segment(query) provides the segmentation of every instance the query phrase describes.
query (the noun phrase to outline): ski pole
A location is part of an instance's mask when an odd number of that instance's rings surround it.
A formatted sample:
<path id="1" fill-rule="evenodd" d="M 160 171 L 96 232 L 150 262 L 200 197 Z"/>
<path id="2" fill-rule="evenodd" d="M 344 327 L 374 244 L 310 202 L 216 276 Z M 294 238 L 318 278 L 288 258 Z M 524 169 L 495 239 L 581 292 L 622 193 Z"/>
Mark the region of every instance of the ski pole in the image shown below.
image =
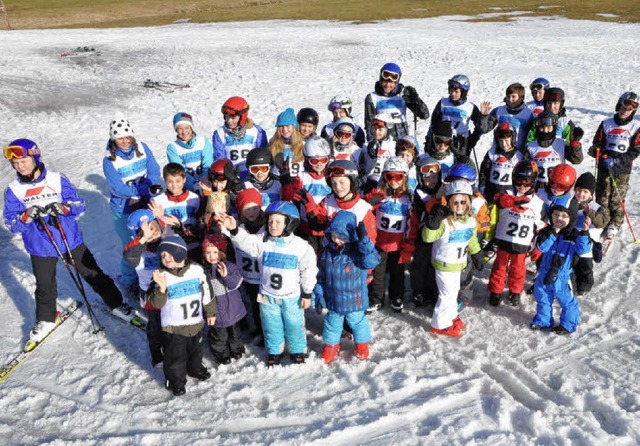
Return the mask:
<path id="1" fill-rule="evenodd" d="M 619 202 L 624 214 L 627 223 L 630 229 L 633 238 L 633 242 L 637 244 L 638 242 L 633 229 L 630 219 L 623 201 L 613 174 L 609 171 L 609 175 L 613 186 L 618 198 Z"/>
<path id="2" fill-rule="evenodd" d="M 41 215 L 37 219 L 47 234 L 59 257 L 62 261 L 64 265 L 85 302 L 90 318 L 94 335 L 104 329 L 99 323 L 96 316 L 91 307 L 86 296 L 75 261 L 69 249 L 68 243 L 66 241 L 66 237 L 63 235 L 63 241 L 64 241 L 70 258 L 75 266 L 78 277 L 74 275 L 65 256 L 64 256 L 55 240 L 51 231 Z M 65 233 L 61 229 L 60 221 L 56 218 L 58 229 L 61 230 L 61 234 Z"/>
<path id="3" fill-rule="evenodd" d="M 596 162 L 594 168 L 594 175 L 597 179 L 598 166 L 600 157 L 600 149 L 598 146 L 596 149 Z"/>

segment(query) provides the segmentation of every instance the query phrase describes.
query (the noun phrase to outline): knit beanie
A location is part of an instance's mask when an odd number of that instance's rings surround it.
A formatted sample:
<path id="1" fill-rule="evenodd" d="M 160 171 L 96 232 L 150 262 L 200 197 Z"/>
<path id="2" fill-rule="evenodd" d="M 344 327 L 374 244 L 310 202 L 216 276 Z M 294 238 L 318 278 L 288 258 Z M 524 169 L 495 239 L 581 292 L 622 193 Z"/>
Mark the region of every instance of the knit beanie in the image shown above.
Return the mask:
<path id="1" fill-rule="evenodd" d="M 595 194 L 596 184 L 596 180 L 594 176 L 591 172 L 586 172 L 579 176 L 575 184 L 574 188 L 581 188 L 589 190 L 593 196 Z"/>
<path id="2" fill-rule="evenodd" d="M 127 137 L 135 137 L 134 132 L 128 120 L 120 113 L 118 113 L 115 118 L 111 121 L 110 126 L 110 139 L 113 140 L 120 138 Z"/>
<path id="3" fill-rule="evenodd" d="M 225 236 L 221 234 L 207 234 L 204 239 L 202 246 L 203 252 L 210 247 L 216 247 L 218 250 L 226 255 L 227 251 L 228 242 Z"/>
<path id="4" fill-rule="evenodd" d="M 179 112 L 173 116 L 173 122 L 174 130 L 177 130 L 178 125 L 183 124 L 189 125 L 193 130 L 193 120 L 191 115 L 183 112 Z"/>
<path id="5" fill-rule="evenodd" d="M 172 235 L 168 235 L 161 240 L 158 250 L 159 253 L 168 252 L 172 256 L 176 263 L 180 263 L 187 259 L 187 247 L 185 241 L 179 236 L 175 234 L 170 234 Z"/>
<path id="6" fill-rule="evenodd" d="M 450 123 L 447 121 L 435 121 L 432 126 L 432 135 L 445 138 L 452 138 L 452 131 Z"/>
<path id="7" fill-rule="evenodd" d="M 236 197 L 236 208 L 239 214 L 241 214 L 244 207 L 251 203 L 255 203 L 260 207 L 262 207 L 262 195 L 257 189 L 253 188 L 248 188 L 239 192 Z"/>
<path id="8" fill-rule="evenodd" d="M 291 125 L 298 129 L 298 124 L 295 112 L 293 108 L 287 108 L 286 110 L 278 115 L 276 123 L 276 127 Z"/>

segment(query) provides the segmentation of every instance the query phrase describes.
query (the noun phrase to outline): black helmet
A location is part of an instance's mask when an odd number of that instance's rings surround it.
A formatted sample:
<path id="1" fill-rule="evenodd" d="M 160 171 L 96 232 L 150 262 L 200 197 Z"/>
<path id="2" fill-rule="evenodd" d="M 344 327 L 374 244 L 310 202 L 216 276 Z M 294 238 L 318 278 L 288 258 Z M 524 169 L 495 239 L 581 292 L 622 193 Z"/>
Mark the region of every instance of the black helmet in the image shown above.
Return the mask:
<path id="1" fill-rule="evenodd" d="M 255 165 L 266 165 L 273 166 L 273 157 L 270 151 L 266 148 L 256 148 L 249 151 L 249 152 L 246 158 L 246 166 L 249 167 Z"/>
<path id="2" fill-rule="evenodd" d="M 528 160 L 519 161 L 514 167 L 512 174 L 512 184 L 515 189 L 516 181 L 530 181 L 532 186 L 534 186 L 537 180 L 538 174 L 539 169 L 537 164 L 533 161 Z"/>
<path id="3" fill-rule="evenodd" d="M 352 192 L 356 192 L 358 180 L 358 169 L 355 163 L 350 160 L 335 160 L 328 165 L 325 171 L 325 178 L 329 186 L 331 186 L 330 179 L 334 177 L 346 177 L 350 180 Z"/>
<path id="4" fill-rule="evenodd" d="M 622 105 L 633 108 L 633 112 L 631 116 L 632 119 L 638 108 L 638 96 L 635 92 L 629 91 L 622 94 L 619 98 L 615 108 L 615 112 L 619 112 Z"/>
<path id="5" fill-rule="evenodd" d="M 543 111 L 535 117 L 536 132 L 536 136 L 539 141 L 547 141 L 555 139 L 558 121 L 558 117 L 553 113 L 549 111 Z M 540 128 L 544 126 L 553 126 L 553 130 L 550 132 L 542 132 Z"/>
<path id="6" fill-rule="evenodd" d="M 301 108 L 297 114 L 297 120 L 299 124 L 305 123 L 309 123 L 317 127 L 319 123 L 319 116 L 317 112 L 312 108 Z"/>
<path id="7" fill-rule="evenodd" d="M 546 90 L 544 95 L 543 102 L 556 101 L 561 101 L 561 107 L 564 106 L 565 96 L 565 92 L 561 88 L 555 87 L 551 87 Z"/>

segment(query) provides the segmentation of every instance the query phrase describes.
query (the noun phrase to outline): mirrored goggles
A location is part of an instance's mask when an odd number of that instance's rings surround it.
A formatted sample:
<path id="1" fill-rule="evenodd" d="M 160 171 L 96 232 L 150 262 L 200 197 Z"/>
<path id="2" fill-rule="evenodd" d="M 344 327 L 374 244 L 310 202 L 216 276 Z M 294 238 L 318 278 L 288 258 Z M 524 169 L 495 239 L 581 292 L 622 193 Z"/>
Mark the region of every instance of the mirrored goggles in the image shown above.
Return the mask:
<path id="1" fill-rule="evenodd" d="M 340 130 L 338 131 L 336 131 L 335 134 L 337 138 L 351 138 L 351 137 L 353 133 L 351 132 Z"/>
<path id="2" fill-rule="evenodd" d="M 329 159 L 328 157 L 316 157 L 312 158 L 309 158 L 307 159 L 310 165 L 315 166 L 320 164 L 324 164 L 328 163 Z"/>
<path id="3" fill-rule="evenodd" d="M 428 164 L 420 167 L 420 172 L 423 174 L 437 173 L 441 170 L 441 166 L 438 164 Z"/>
<path id="4" fill-rule="evenodd" d="M 15 145 L 10 146 L 6 146 L 4 149 L 4 155 L 6 159 L 10 160 L 15 159 L 19 159 L 24 158 L 28 156 L 40 155 L 40 151 L 39 148 L 27 149 L 21 146 Z"/>
<path id="5" fill-rule="evenodd" d="M 384 180 L 388 182 L 400 182 L 405 178 L 405 174 L 401 172 L 384 172 L 383 175 Z"/>
<path id="6" fill-rule="evenodd" d="M 389 80 L 395 82 L 399 80 L 400 74 L 385 70 L 381 72 L 381 78 L 384 80 Z"/>

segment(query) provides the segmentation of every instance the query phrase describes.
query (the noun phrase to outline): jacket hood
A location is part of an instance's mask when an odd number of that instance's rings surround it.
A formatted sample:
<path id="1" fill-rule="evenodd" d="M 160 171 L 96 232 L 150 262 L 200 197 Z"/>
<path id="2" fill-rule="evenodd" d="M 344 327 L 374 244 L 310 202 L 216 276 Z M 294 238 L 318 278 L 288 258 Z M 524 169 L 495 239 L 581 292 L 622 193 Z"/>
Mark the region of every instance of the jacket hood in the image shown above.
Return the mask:
<path id="1" fill-rule="evenodd" d="M 352 212 L 341 210 L 334 217 L 329 224 L 328 228 L 325 231 L 325 233 L 331 243 L 331 234 L 335 233 L 341 238 L 349 242 L 354 242 L 358 240 L 358 237 L 356 232 L 357 222 L 356 216 Z"/>

